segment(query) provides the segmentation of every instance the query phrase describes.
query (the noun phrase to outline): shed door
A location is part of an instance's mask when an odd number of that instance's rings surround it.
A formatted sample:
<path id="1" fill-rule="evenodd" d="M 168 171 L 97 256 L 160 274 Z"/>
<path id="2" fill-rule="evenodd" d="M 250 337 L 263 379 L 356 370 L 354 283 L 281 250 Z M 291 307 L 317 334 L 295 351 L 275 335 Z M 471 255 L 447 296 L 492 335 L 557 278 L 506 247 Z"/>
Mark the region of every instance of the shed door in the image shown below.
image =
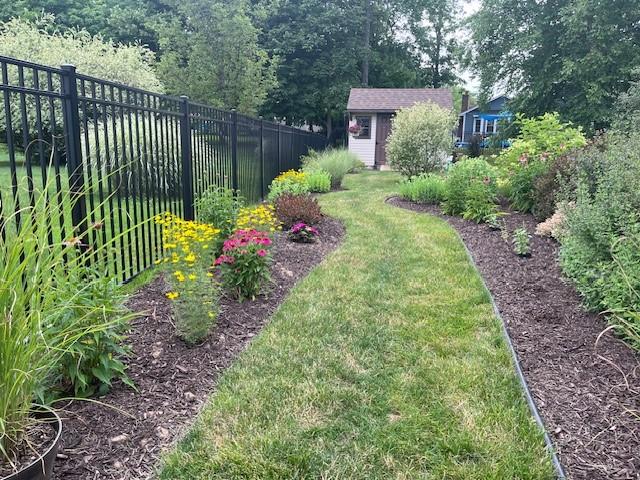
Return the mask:
<path id="1" fill-rule="evenodd" d="M 376 131 L 375 165 L 386 165 L 386 147 L 387 139 L 391 129 L 391 114 L 380 113 L 377 114 Z"/>

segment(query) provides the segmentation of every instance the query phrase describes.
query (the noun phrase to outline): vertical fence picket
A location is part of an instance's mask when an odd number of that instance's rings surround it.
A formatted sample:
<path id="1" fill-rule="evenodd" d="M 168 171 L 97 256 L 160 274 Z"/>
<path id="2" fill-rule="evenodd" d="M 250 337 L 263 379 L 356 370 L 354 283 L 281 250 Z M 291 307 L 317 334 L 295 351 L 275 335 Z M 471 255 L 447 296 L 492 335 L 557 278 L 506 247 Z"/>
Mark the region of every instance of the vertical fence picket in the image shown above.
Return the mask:
<path id="1" fill-rule="evenodd" d="M 191 136 L 190 107 L 188 97 L 181 96 L 180 138 L 181 150 L 182 175 L 183 211 L 185 220 L 195 220 L 194 205 L 193 180 L 193 162 L 191 144 Z"/>
<path id="2" fill-rule="evenodd" d="M 65 145 L 69 187 L 71 203 L 71 218 L 74 234 L 80 241 L 81 249 L 85 251 L 89 248 L 87 229 L 87 217 L 86 194 L 84 186 L 84 178 L 81 142 L 80 136 L 81 132 L 79 114 L 78 89 L 75 65 L 62 65 L 63 120 L 65 133 Z"/>

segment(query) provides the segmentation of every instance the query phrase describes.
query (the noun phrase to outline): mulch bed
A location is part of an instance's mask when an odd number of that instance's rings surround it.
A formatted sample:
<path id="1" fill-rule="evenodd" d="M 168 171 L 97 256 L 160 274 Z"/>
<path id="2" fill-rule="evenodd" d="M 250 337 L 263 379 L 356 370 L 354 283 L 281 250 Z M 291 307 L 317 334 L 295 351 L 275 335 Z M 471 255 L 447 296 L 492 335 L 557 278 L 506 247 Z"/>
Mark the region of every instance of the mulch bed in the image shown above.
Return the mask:
<path id="1" fill-rule="evenodd" d="M 146 314 L 135 321 L 129 338 L 133 351 L 128 363 L 128 373 L 135 383 L 137 392 L 119 383 L 110 393 L 99 401 L 125 412 L 121 413 L 104 405 L 79 401 L 68 404 L 63 412 L 63 440 L 53 476 L 58 479 L 140 479 L 152 477 L 160 454 L 172 445 L 186 430 L 213 391 L 220 375 L 247 346 L 251 339 L 259 333 L 293 286 L 326 256 L 338 246 L 344 234 L 344 228 L 338 221 L 325 217 L 317 226 L 321 239 L 312 245 L 288 242 L 282 233 L 275 238 L 272 271 L 273 285 L 267 295 L 241 304 L 226 298 L 222 298 L 217 324 L 205 343 L 191 348 L 176 338 L 169 301 L 165 297 L 167 286 L 162 278 L 158 278 L 140 290 L 130 301 L 129 308 Z"/>
<path id="2" fill-rule="evenodd" d="M 531 235 L 531 258 L 519 258 L 502 239 L 499 232 L 463 219 L 443 215 L 438 207 L 416 204 L 392 197 L 387 203 L 415 211 L 429 213 L 445 219 L 457 230 L 470 251 L 496 302 L 513 342 L 530 389 L 569 478 L 595 480 L 640 479 L 640 357 L 609 332 L 601 334 L 607 327 L 606 320 L 600 316 L 584 312 L 577 292 L 562 275 L 557 259 L 560 246 L 553 239 Z M 530 215 L 511 212 L 505 219 L 510 231 L 523 225 L 533 234 L 537 221 Z"/>

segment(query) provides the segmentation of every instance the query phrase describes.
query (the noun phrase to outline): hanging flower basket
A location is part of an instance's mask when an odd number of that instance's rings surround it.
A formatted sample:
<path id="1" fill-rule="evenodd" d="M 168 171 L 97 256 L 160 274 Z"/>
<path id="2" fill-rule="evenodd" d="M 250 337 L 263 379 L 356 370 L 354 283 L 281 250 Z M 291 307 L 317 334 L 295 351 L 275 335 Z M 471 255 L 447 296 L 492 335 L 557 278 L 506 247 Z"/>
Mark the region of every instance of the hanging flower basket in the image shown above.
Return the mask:
<path id="1" fill-rule="evenodd" d="M 348 131 L 352 136 L 358 136 L 363 128 L 356 122 L 354 122 L 349 124 Z"/>

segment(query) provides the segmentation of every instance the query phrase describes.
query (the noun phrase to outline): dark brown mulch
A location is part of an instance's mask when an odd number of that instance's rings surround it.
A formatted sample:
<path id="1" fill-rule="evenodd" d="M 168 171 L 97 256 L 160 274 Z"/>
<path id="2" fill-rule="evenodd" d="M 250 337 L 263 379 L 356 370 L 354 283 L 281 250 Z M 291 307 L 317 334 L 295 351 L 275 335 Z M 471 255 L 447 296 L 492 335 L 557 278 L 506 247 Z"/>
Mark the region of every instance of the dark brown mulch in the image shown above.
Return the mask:
<path id="1" fill-rule="evenodd" d="M 4 478 L 27 467 L 37 460 L 41 464 L 40 459 L 52 446 L 57 436 L 57 429 L 49 422 L 44 421 L 31 423 L 25 431 L 25 439 L 17 450 L 12 453 L 11 460 L 14 466 L 9 463 L 4 461 L 0 461 L 0 478 Z"/>
<path id="2" fill-rule="evenodd" d="M 528 258 L 518 257 L 502 239 L 499 232 L 490 230 L 488 226 L 441 214 L 438 207 L 414 204 L 398 198 L 391 198 L 390 204 L 416 211 L 429 213 L 445 219 L 458 231 L 471 253 L 494 298 L 508 328 L 528 383 L 547 429 L 555 444 L 568 477 L 573 479 L 604 480 L 640 479 L 640 377 L 638 355 L 608 331 L 599 337 L 608 326 L 601 316 L 585 312 L 574 289 L 562 275 L 557 259 L 559 246 L 553 239 L 531 235 L 532 256 Z M 537 222 L 532 216 L 511 212 L 505 219 L 510 231 L 523 225 L 533 234 Z"/>
<path id="3" fill-rule="evenodd" d="M 288 242 L 283 234 L 279 234 L 274 242 L 273 285 L 268 295 L 240 304 L 228 298 L 221 299 L 220 314 L 215 329 L 204 344 L 190 348 L 175 337 L 169 302 L 164 296 L 167 286 L 160 277 L 140 290 L 129 302 L 133 310 L 150 312 L 135 321 L 130 337 L 133 352 L 128 364 L 128 373 L 138 387 L 136 391 L 119 384 L 100 401 L 124 411 L 126 415 L 102 405 L 74 401 L 63 413 L 63 442 L 55 469 L 55 479 L 140 479 L 152 477 L 159 455 L 174 443 L 190 424 L 214 389 L 220 374 L 261 330 L 292 287 L 340 243 L 344 233 L 343 227 L 338 221 L 325 217 L 319 224 L 320 240 L 312 245 Z"/>

